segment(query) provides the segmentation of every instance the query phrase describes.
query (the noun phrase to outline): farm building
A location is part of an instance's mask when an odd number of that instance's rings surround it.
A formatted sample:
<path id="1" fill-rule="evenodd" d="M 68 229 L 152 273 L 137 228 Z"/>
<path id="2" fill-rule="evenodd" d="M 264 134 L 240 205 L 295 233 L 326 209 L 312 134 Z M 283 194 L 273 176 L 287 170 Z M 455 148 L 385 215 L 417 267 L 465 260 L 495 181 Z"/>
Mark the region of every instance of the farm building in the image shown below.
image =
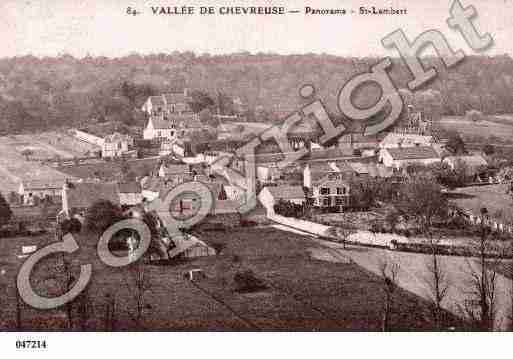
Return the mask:
<path id="1" fill-rule="evenodd" d="M 50 179 L 48 180 L 25 180 L 21 182 L 19 188 L 18 193 L 22 199 L 22 203 L 26 205 L 34 205 L 37 200 L 36 197 L 42 199 L 48 196 L 54 201 L 60 202 L 61 200 L 62 189 L 65 181 L 64 179 Z"/>
<path id="2" fill-rule="evenodd" d="M 137 182 L 133 181 L 134 182 L 120 183 L 118 184 L 119 198 L 121 205 L 132 206 L 136 205 L 142 202 L 143 198 L 141 185 Z"/>
<path id="3" fill-rule="evenodd" d="M 417 146 L 413 147 L 409 147 L 387 148 L 380 150 L 380 162 L 384 164 L 385 166 L 397 169 L 405 168 L 410 165 L 415 164 L 428 165 L 440 162 L 441 159 L 437 152 L 430 146 Z"/>

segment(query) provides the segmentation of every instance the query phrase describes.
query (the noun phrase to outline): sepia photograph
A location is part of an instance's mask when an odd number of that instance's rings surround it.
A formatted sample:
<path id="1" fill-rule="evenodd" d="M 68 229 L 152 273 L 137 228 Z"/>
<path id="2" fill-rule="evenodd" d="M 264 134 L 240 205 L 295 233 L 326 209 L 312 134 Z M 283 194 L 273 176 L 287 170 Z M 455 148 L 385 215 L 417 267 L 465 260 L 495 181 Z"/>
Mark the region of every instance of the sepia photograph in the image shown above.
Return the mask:
<path id="1" fill-rule="evenodd" d="M 185 333 L 196 333 L 198 341 L 244 338 L 244 356 L 264 333 L 283 334 L 298 344 L 304 332 L 346 341 L 351 333 L 367 333 L 365 343 L 382 343 L 384 332 L 404 333 L 400 342 L 408 341 L 408 332 L 432 333 L 442 338 L 460 333 L 509 332 L 513 330 L 513 2 L 509 0 L 360 1 L 192 1 L 179 3 L 139 0 L 0 0 L 0 316 L 0 335 L 15 352 L 46 351 L 72 333 L 105 334 L 129 342 L 135 333 L 172 342 Z"/>

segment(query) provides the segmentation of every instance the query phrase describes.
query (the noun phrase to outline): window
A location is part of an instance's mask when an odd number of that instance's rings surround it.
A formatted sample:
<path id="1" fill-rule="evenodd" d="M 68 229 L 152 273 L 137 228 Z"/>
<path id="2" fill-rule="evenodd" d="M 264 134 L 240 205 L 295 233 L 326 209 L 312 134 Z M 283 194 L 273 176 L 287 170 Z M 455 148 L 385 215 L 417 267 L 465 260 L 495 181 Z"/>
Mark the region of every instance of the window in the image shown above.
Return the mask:
<path id="1" fill-rule="evenodd" d="M 337 206 L 340 206 L 345 205 L 345 201 L 346 202 L 344 197 L 336 197 L 336 198 L 335 202 Z"/>
<path id="2" fill-rule="evenodd" d="M 323 187 L 321 188 L 320 189 L 320 194 L 323 195 L 329 195 L 330 193 L 330 189 L 328 188 Z"/>
<path id="3" fill-rule="evenodd" d="M 324 198 L 322 202 L 323 204 L 323 206 L 328 207 L 330 206 L 330 198 Z"/>
<path id="4" fill-rule="evenodd" d="M 344 187 L 338 187 L 337 190 L 337 195 L 345 195 L 346 193 L 346 188 Z"/>

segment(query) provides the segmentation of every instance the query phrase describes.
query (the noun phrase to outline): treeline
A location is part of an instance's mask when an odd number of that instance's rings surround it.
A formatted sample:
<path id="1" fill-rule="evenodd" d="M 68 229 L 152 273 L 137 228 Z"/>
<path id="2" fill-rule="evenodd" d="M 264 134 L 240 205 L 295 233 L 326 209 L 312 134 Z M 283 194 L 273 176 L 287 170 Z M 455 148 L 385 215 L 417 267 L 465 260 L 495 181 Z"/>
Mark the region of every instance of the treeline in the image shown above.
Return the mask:
<path id="1" fill-rule="evenodd" d="M 148 95 L 187 88 L 201 90 L 215 101 L 223 96 L 240 99 L 250 119 L 264 121 L 297 108 L 301 103 L 298 93 L 299 88 L 306 83 L 315 85 L 318 96 L 323 99 L 332 112 L 337 112 L 336 100 L 339 90 L 352 76 L 369 70 L 380 58 L 357 58 L 310 54 L 302 55 L 286 55 L 241 53 L 221 56 L 197 55 L 192 52 L 174 53 L 143 56 L 136 54 L 120 58 L 90 57 L 79 59 L 66 55 L 54 58 L 19 57 L 0 59 L 0 123 L 4 132 L 10 132 L 82 125 L 92 118 L 121 121 L 129 125 L 143 123 L 144 118 L 138 109 Z M 489 114 L 502 113 L 513 113 L 513 60 L 509 55 L 492 57 L 469 56 L 453 68 L 447 69 L 435 58 L 424 59 L 426 67 L 435 65 L 438 70 L 437 78 L 418 91 L 440 101 L 440 113 L 448 115 L 462 115 L 473 109 Z M 400 59 L 394 59 L 390 74 L 397 87 L 405 88 L 412 75 Z M 380 90 L 371 88 L 360 93 L 361 105 L 372 104 Z"/>

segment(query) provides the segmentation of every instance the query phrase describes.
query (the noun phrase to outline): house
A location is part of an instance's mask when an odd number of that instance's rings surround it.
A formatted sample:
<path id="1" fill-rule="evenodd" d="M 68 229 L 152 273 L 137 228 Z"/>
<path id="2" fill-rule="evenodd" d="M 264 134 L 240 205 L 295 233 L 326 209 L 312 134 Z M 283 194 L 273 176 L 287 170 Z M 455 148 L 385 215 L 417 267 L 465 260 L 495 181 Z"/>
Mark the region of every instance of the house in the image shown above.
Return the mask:
<path id="1" fill-rule="evenodd" d="M 417 146 L 413 147 L 384 148 L 380 152 L 380 162 L 389 167 L 396 169 L 401 169 L 413 164 L 428 165 L 440 162 L 441 159 L 438 153 L 430 146 Z"/>
<path id="2" fill-rule="evenodd" d="M 279 200 L 283 200 L 291 202 L 295 204 L 302 205 L 306 203 L 306 199 L 304 191 L 301 186 L 296 186 L 283 185 L 279 186 L 267 186 L 262 189 L 258 195 L 258 198 L 265 208 L 269 211 L 274 211 L 274 205 L 278 203 Z"/>
<path id="3" fill-rule="evenodd" d="M 170 140 L 174 140 L 178 138 L 184 138 L 196 130 L 202 129 L 203 127 L 197 114 L 170 115 L 160 114 L 149 116 L 148 122 L 143 132 L 143 138 L 146 140 L 157 140 L 161 141 Z"/>
<path id="4" fill-rule="evenodd" d="M 120 198 L 118 192 L 118 184 L 114 182 L 110 183 L 92 182 L 72 182 L 66 181 L 62 187 L 62 211 L 66 216 L 70 217 L 76 214 L 84 215 L 89 207 L 91 207 L 95 202 L 107 200 L 116 205 L 120 205 Z"/>
<path id="5" fill-rule="evenodd" d="M 18 194 L 20 195 L 23 204 L 30 205 L 34 205 L 37 200 L 36 197 L 42 199 L 48 196 L 54 201 L 61 202 L 61 198 L 63 185 L 65 181 L 64 179 L 49 179 L 47 180 L 25 180 L 21 182 L 18 190 Z"/>
<path id="6" fill-rule="evenodd" d="M 399 133 L 391 132 L 386 135 L 379 143 L 379 149 L 393 148 L 404 147 L 427 146 L 431 146 L 434 142 L 433 136 L 428 136 L 416 134 L 408 133 Z"/>
<path id="7" fill-rule="evenodd" d="M 162 188 L 164 184 L 164 179 L 160 177 L 149 176 L 141 179 L 141 186 L 142 190 L 141 194 L 146 201 L 150 202 L 158 197 Z"/>
<path id="8" fill-rule="evenodd" d="M 176 123 L 166 120 L 162 117 L 153 116 L 148 119 L 148 122 L 143 132 L 143 139 L 148 140 L 159 139 L 163 141 L 165 140 L 169 140 L 171 141 L 177 138 L 177 133 Z"/>
<path id="9" fill-rule="evenodd" d="M 134 139 L 130 136 L 116 132 L 105 137 L 102 146 L 102 157 L 119 157 L 129 153 L 130 149 L 134 144 Z"/>
<path id="10" fill-rule="evenodd" d="M 118 184 L 119 200 L 121 205 L 131 206 L 135 206 L 143 201 L 142 189 L 140 183 L 133 181 L 132 182 L 120 183 Z"/>
<path id="11" fill-rule="evenodd" d="M 118 132 L 115 132 L 104 136 L 97 133 L 91 133 L 86 129 L 73 130 L 73 135 L 77 138 L 83 141 L 100 147 L 101 151 L 102 157 L 119 157 L 129 152 L 130 148 L 134 146 L 134 140 L 131 136 L 122 134 Z"/>
<path id="12" fill-rule="evenodd" d="M 275 182 L 280 178 L 281 172 L 277 165 L 273 163 L 268 163 L 270 164 L 262 164 L 257 166 L 256 169 L 257 178 L 260 182 L 264 184 L 267 183 L 271 183 Z"/>
<path id="13" fill-rule="evenodd" d="M 330 208 L 334 207 L 343 208 L 350 205 L 350 182 L 346 179 L 344 177 L 343 173 L 331 172 L 319 178 L 312 179 L 310 190 L 310 195 L 313 201 L 314 206 L 322 208 Z"/>
<path id="14" fill-rule="evenodd" d="M 193 112 L 189 104 L 190 96 L 189 98 L 188 89 L 184 89 L 183 92 L 177 92 L 167 93 L 155 96 L 151 96 L 146 100 L 141 109 L 149 115 L 151 116 L 156 115 L 161 113 L 170 114 L 184 114 Z"/>

